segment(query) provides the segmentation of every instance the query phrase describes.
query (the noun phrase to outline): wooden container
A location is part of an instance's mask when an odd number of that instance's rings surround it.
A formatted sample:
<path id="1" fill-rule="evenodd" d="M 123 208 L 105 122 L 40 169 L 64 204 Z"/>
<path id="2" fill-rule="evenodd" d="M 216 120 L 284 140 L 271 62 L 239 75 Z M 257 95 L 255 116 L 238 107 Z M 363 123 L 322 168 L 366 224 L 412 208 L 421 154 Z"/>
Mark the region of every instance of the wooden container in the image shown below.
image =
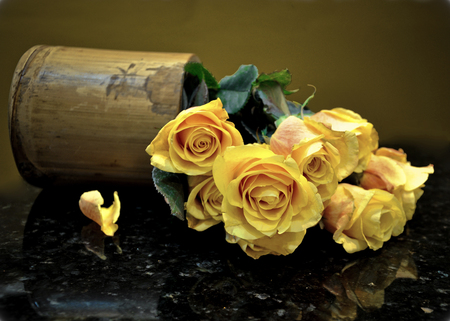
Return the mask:
<path id="1" fill-rule="evenodd" d="M 86 182 L 151 183 L 150 157 L 144 150 L 162 127 L 180 112 L 184 74 L 184 66 L 188 61 L 200 61 L 195 55 L 184 53 L 133 52 L 49 46 L 35 46 L 27 51 L 18 62 L 12 81 L 9 100 L 9 132 L 14 156 L 20 174 L 29 182 L 35 185 L 42 186 L 50 182 Z"/>

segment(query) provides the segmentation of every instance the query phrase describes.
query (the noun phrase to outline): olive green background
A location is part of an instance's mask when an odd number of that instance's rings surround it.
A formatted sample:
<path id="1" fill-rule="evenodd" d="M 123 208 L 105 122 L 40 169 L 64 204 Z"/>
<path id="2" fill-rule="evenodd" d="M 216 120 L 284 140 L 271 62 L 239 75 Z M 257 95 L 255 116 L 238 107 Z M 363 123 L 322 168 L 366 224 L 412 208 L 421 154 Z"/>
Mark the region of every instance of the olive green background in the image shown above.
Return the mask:
<path id="1" fill-rule="evenodd" d="M 197 54 L 209 70 L 219 79 L 235 72 L 241 64 L 255 64 L 262 73 L 288 68 L 294 77 L 290 89 L 300 88 L 299 92 L 291 96 L 291 100 L 302 102 L 312 93 L 311 84 L 317 87 L 316 97 L 309 103 L 313 111 L 338 107 L 352 109 L 374 124 L 380 135 L 381 145 L 410 147 L 438 158 L 450 147 L 450 94 L 450 1 L 315 0 L 125 0 L 94 0 L 72 1 L 50 0 L 0 0 L 0 192 L 8 194 L 24 185 L 16 169 L 9 142 L 7 108 L 10 85 L 15 67 L 22 54 L 31 47 L 38 44 L 139 51 L 190 52 Z"/>

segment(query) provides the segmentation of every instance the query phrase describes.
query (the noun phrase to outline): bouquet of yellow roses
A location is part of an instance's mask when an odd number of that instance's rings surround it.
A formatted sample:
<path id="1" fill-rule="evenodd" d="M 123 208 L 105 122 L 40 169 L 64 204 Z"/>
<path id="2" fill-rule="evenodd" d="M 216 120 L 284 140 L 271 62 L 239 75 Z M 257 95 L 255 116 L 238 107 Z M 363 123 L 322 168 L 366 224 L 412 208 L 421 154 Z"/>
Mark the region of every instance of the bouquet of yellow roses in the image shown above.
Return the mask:
<path id="1" fill-rule="evenodd" d="M 407 221 L 411 219 L 425 182 L 433 171 L 433 165 L 422 167 L 411 166 L 402 150 L 378 147 L 378 134 L 373 125 L 353 111 L 341 108 L 313 112 L 306 107 L 313 94 L 303 104 L 287 100 L 286 96 L 294 92 L 286 89 L 292 80 L 288 70 L 260 75 L 254 65 L 242 65 L 235 74 L 217 81 L 201 63 L 190 63 L 185 67 L 186 77 L 183 92 L 183 109 L 176 118 L 165 125 L 146 150 L 151 157 L 155 187 L 165 196 L 173 214 L 182 220 L 186 219 L 190 228 L 201 231 L 218 224 L 224 225 L 226 242 L 238 244 L 246 254 L 256 259 L 265 254 L 287 255 L 295 251 L 302 242 L 308 229 L 318 224 L 330 232 L 334 241 L 342 245 L 348 254 L 368 248 L 376 250 L 392 237 L 401 234 Z"/>

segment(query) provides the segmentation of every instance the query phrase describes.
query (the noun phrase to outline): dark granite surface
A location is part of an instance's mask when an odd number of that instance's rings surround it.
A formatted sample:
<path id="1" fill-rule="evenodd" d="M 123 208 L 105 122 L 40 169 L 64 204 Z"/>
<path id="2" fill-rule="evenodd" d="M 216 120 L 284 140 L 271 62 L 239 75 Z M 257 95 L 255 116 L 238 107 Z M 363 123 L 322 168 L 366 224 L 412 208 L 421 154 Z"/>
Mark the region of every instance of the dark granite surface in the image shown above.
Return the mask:
<path id="1" fill-rule="evenodd" d="M 200 233 L 187 228 L 186 223 L 172 217 L 162 197 L 152 188 L 80 186 L 62 186 L 39 189 L 24 184 L 21 196 L 13 200 L 4 197 L 0 198 L 0 320 L 291 320 L 407 320 L 450 320 L 450 245 L 450 166 L 448 158 L 434 159 L 408 155 L 416 167 L 435 163 L 435 174 L 431 175 L 412 221 L 408 222 L 404 233 L 385 244 L 381 250 L 349 254 L 331 240 L 331 235 L 317 227 L 308 232 L 304 241 L 294 254 L 286 257 L 265 256 L 257 261 L 247 257 L 238 246 L 225 243 L 222 227 L 217 226 Z M 78 209 L 78 197 L 87 189 L 100 189 L 107 205 L 111 203 L 113 190 L 118 190 L 122 205 L 118 231 L 114 238 L 104 237 Z"/>

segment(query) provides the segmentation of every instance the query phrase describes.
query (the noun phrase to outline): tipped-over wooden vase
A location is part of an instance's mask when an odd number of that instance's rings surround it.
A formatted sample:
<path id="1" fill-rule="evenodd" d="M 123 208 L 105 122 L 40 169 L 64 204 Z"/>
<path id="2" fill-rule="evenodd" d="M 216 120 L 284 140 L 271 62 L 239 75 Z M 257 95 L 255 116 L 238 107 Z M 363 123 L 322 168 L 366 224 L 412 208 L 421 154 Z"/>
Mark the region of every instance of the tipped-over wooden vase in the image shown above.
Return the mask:
<path id="1" fill-rule="evenodd" d="M 106 182 L 151 184 L 151 173 L 150 158 L 144 150 L 161 128 L 178 114 L 181 108 L 185 64 L 192 61 L 200 62 L 196 55 L 185 53 L 169 53 L 104 50 L 41 45 L 33 47 L 22 56 L 14 72 L 9 99 L 9 129 L 12 148 L 19 172 L 30 183 L 40 186 L 53 182 Z"/>

